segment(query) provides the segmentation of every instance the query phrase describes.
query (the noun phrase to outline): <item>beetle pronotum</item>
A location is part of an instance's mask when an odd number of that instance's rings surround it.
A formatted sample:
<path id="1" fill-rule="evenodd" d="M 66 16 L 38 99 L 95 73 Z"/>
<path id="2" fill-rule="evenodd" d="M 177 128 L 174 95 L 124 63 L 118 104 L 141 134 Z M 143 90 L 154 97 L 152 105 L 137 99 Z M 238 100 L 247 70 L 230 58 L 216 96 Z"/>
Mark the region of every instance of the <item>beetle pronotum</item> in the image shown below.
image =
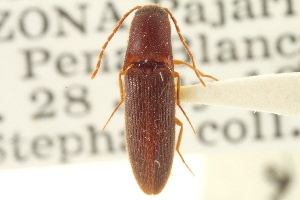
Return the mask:
<path id="1" fill-rule="evenodd" d="M 203 85 L 206 86 L 201 77 L 207 77 L 216 80 L 216 78 L 204 74 L 196 69 L 194 59 L 180 32 L 180 30 L 175 19 L 170 11 L 157 5 L 136 6 L 125 14 L 119 22 L 103 46 L 99 56 L 96 68 L 91 77 L 94 78 L 100 66 L 104 51 L 108 43 L 129 14 L 135 10 L 137 10 L 131 24 L 128 44 L 123 69 L 119 74 L 120 102 L 115 109 L 108 120 L 103 129 L 103 131 L 111 118 L 122 103 L 125 102 L 125 129 L 127 148 L 133 173 L 138 184 L 143 191 L 149 195 L 154 194 L 159 194 L 165 186 L 169 178 L 172 166 L 174 153 L 174 149 L 176 149 L 186 167 L 193 173 L 184 160 L 179 150 L 183 129 L 183 125 L 181 121 L 175 117 L 175 106 L 177 105 L 186 117 L 194 132 L 196 133 L 189 119 L 180 104 L 179 96 L 180 92 L 180 74 L 174 71 L 174 65 L 184 64 L 193 69 Z M 173 60 L 171 41 L 171 30 L 168 15 L 170 16 L 175 25 L 178 35 L 190 57 L 192 61 L 193 65 L 177 60 Z M 176 146 L 175 145 L 175 124 L 180 126 L 179 134 Z M 121 77 L 124 76 L 124 87 Z M 177 77 L 177 84 L 173 79 Z"/>

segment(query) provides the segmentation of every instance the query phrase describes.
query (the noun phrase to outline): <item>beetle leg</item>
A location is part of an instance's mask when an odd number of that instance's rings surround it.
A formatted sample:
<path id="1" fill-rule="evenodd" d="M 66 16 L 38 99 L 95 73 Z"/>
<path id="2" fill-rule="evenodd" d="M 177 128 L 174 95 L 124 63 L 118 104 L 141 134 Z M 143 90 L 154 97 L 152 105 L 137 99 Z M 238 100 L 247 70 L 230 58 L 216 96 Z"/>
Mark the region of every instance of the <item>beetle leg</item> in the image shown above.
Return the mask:
<path id="1" fill-rule="evenodd" d="M 218 81 L 218 79 L 217 79 L 212 76 L 204 74 L 200 71 L 194 66 L 189 64 L 189 63 L 184 62 L 180 60 L 173 60 L 174 65 L 182 65 L 180 64 L 186 65 L 195 71 L 196 74 L 199 79 L 204 86 L 206 87 L 206 86 L 205 82 L 201 79 L 201 77 L 205 77 L 210 78 L 216 81 Z"/>
<path id="2" fill-rule="evenodd" d="M 183 132 L 183 125 L 181 121 L 177 118 L 175 118 L 175 124 L 179 126 L 180 126 L 180 130 L 179 135 L 177 141 L 176 147 L 176 151 L 177 151 L 182 160 L 182 161 L 193 175 L 194 177 L 195 175 L 191 169 L 189 167 L 185 161 L 179 150 L 182 138 Z"/>
<path id="3" fill-rule="evenodd" d="M 119 103 L 114 110 L 110 116 L 106 123 L 102 129 L 103 132 L 104 130 L 111 119 L 115 113 L 124 101 L 124 97 L 123 86 L 121 77 L 123 74 L 124 76 L 126 72 L 124 71 L 120 71 L 119 76 L 119 81 L 120 97 L 120 101 Z"/>
<path id="4" fill-rule="evenodd" d="M 177 78 L 176 88 L 177 90 L 176 98 L 176 102 L 177 106 L 181 109 L 182 112 L 185 116 L 193 130 L 194 134 L 196 134 L 196 132 L 192 124 L 187 115 L 183 109 L 180 104 L 180 76 L 178 72 L 173 72 L 173 76 Z"/>

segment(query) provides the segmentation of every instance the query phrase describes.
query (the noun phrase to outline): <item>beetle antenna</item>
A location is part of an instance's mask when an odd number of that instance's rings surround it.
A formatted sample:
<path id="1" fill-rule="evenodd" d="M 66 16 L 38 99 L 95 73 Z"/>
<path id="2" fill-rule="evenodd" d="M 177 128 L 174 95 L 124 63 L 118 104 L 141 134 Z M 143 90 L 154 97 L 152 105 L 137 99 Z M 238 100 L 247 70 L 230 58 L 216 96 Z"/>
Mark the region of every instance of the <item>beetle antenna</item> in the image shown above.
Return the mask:
<path id="1" fill-rule="evenodd" d="M 198 71 L 199 71 L 196 67 L 195 60 L 194 62 L 194 57 L 191 52 L 188 46 L 185 41 L 185 40 L 180 32 L 180 29 L 178 25 L 177 26 L 177 21 L 174 17 L 170 10 L 166 8 L 163 8 L 170 16 L 174 24 L 179 37 L 187 52 L 192 62 L 192 68 L 195 72 L 197 76 L 203 85 L 205 86 L 205 84 L 203 80 L 202 81 L 201 76 Z"/>
<path id="2" fill-rule="evenodd" d="M 97 73 L 100 68 L 101 61 L 105 50 L 109 42 L 117 31 L 129 14 L 133 12 L 135 10 L 142 8 L 142 6 L 137 6 L 133 8 L 124 15 L 123 15 L 122 19 L 118 22 L 116 27 L 114 29 L 110 36 L 108 37 L 106 42 L 105 43 L 102 47 L 102 49 L 98 57 L 98 61 L 96 67 L 96 68 L 92 74 L 91 77 L 92 80 L 96 75 Z"/>

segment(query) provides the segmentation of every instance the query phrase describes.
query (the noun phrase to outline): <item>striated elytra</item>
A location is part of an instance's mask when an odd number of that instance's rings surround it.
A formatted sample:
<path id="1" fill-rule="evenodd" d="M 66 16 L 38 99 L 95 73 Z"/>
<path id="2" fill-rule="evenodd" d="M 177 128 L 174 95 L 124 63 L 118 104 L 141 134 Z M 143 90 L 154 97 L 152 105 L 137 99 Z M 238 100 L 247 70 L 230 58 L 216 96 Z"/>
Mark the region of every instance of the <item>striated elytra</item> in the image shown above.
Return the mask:
<path id="1" fill-rule="evenodd" d="M 174 71 L 174 65 L 184 64 L 193 69 L 204 86 L 205 84 L 200 77 L 207 77 L 217 80 L 213 77 L 204 74 L 196 69 L 193 57 L 180 32 L 180 30 L 175 19 L 169 10 L 153 4 L 153 5 L 138 6 L 132 9 L 124 15 L 102 48 L 96 68 L 91 78 L 94 78 L 100 66 L 104 51 L 108 43 L 128 15 L 135 10 L 137 10 L 131 24 L 129 36 L 129 40 L 124 62 L 123 70 L 119 74 L 119 83 L 121 100 L 111 115 L 104 127 L 103 130 L 121 104 L 125 101 L 125 129 L 127 148 L 133 173 L 138 184 L 144 193 L 151 195 L 159 194 L 163 189 L 167 182 L 171 172 L 174 154 L 174 150 L 176 149 L 187 168 L 193 173 L 187 165 L 179 151 L 180 143 L 182 136 L 183 125 L 180 120 L 175 117 L 175 106 L 178 106 L 191 124 L 180 104 L 179 98 L 180 88 L 180 77 L 178 73 Z M 169 17 L 170 16 L 174 23 L 179 36 L 193 63 L 193 65 L 173 59 L 171 41 L 171 31 Z M 180 129 L 177 143 L 175 146 L 175 124 L 180 126 Z M 124 87 L 121 77 L 124 76 Z M 177 77 L 177 82 L 173 79 Z"/>

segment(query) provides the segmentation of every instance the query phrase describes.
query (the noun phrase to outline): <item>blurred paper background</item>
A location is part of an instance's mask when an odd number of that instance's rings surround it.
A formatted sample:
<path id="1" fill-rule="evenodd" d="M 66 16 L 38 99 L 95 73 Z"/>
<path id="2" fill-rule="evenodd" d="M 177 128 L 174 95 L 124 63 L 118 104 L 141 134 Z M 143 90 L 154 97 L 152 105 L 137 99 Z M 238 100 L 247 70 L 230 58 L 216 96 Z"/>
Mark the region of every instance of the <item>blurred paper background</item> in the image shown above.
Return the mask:
<path id="1" fill-rule="evenodd" d="M 131 14 L 109 44 L 105 52 L 101 69 L 94 80 L 90 80 L 90 76 L 95 66 L 98 54 L 103 44 L 123 14 L 137 5 L 156 3 L 171 10 L 194 56 L 198 69 L 221 80 L 256 75 L 300 71 L 300 2 L 296 0 L 214 0 L 210 1 L 198 0 L 179 1 L 173 0 L 139 1 L 135 0 L 63 1 L 52 0 L 47 2 L 18 0 L 12 1 L 0 0 L 0 134 L 0 181 L 1 195 L 3 199 L 18 199 L 22 198 L 39 199 L 116 199 L 123 198 L 144 199 L 149 198 L 140 191 L 132 174 L 125 150 L 124 129 L 124 109 L 120 108 L 108 125 L 105 132 L 100 131 L 119 100 L 118 73 L 122 67 L 128 36 L 128 31 L 133 14 Z M 172 175 L 164 191 L 154 198 L 222 200 L 246 199 L 267 200 L 283 199 L 296 200 L 300 198 L 299 185 L 299 166 L 300 118 L 248 111 L 230 108 L 184 104 L 183 106 L 198 133 L 194 135 L 183 115 L 178 110 L 177 115 L 185 125 L 181 151 L 191 169 L 195 172 L 196 176 L 192 177 L 176 153 Z M 174 59 L 190 62 L 173 26 L 172 36 Z M 180 73 L 183 85 L 191 85 L 199 82 L 192 69 L 185 66 L 179 66 L 175 69 Z M 256 98 L 254 93 L 249 99 Z"/>

